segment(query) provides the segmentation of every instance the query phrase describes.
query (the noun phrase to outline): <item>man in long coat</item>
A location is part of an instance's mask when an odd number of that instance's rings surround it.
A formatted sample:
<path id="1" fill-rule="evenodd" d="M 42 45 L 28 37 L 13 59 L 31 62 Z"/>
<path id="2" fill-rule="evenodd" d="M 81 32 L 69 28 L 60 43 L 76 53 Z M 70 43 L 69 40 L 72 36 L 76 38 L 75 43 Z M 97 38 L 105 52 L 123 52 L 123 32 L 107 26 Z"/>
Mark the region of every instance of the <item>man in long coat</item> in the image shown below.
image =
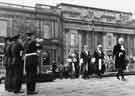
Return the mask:
<path id="1" fill-rule="evenodd" d="M 12 91 L 11 86 L 11 77 L 12 79 L 11 72 L 11 61 L 12 57 L 11 52 L 11 39 L 12 38 L 9 37 L 5 38 L 5 43 L 4 52 L 5 54 L 4 59 L 5 63 L 4 61 L 6 70 L 5 84 L 5 90 L 10 91 L 8 92 Z"/>
<path id="2" fill-rule="evenodd" d="M 22 43 L 22 38 L 21 40 L 20 35 L 17 35 L 13 37 L 13 39 L 15 42 L 12 46 L 11 50 L 12 52 L 12 57 L 13 55 L 12 59 L 13 71 L 13 78 L 12 76 L 13 80 L 14 88 L 13 89 L 15 93 L 19 93 L 21 89 L 22 80 L 23 74 L 23 66 L 22 53 L 24 49 Z"/>
<path id="3" fill-rule="evenodd" d="M 121 74 L 122 80 L 125 80 L 124 75 L 124 71 L 126 68 L 126 64 L 125 59 L 126 53 L 123 43 L 124 43 L 124 39 L 123 38 L 119 38 L 118 43 L 118 44 L 114 46 L 113 52 L 113 56 L 115 59 L 115 66 L 117 71 L 117 75 L 116 75 L 118 80 L 119 79 L 120 79 L 119 77 Z"/>

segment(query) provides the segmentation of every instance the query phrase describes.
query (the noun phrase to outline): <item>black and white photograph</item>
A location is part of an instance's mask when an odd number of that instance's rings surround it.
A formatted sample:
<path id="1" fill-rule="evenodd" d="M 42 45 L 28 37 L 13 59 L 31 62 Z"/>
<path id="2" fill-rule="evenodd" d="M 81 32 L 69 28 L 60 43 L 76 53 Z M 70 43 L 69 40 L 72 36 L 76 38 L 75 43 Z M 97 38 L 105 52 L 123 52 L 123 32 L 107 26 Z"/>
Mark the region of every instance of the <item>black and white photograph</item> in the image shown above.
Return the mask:
<path id="1" fill-rule="evenodd" d="M 0 96 L 135 96 L 135 0 L 0 0 Z"/>

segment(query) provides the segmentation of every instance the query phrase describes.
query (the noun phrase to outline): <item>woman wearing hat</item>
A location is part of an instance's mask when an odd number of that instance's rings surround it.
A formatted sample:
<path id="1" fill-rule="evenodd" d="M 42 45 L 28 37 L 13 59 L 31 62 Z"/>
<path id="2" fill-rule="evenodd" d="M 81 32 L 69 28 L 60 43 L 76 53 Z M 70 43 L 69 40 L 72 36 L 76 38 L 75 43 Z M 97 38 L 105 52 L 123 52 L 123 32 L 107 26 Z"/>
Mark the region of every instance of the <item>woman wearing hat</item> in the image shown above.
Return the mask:
<path id="1" fill-rule="evenodd" d="M 103 65 L 104 61 L 104 55 L 103 51 L 102 46 L 100 43 L 97 47 L 96 51 L 94 53 L 95 62 L 96 68 L 96 72 L 100 79 L 101 77 L 102 79 L 102 74 L 104 71 Z"/>

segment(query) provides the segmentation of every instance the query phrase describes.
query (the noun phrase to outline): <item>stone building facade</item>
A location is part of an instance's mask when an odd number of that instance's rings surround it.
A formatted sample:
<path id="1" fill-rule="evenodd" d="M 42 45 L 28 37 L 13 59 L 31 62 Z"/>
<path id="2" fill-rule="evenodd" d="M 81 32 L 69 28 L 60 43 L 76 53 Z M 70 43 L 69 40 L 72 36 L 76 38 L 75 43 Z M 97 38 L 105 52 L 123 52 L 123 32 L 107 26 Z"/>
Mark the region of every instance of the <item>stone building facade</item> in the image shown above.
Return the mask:
<path id="1" fill-rule="evenodd" d="M 48 54 L 49 58 L 50 64 L 55 60 L 57 64 L 64 63 L 64 61 L 67 57 L 70 49 L 72 48 L 74 49 L 80 54 L 81 50 L 83 50 L 83 46 L 87 44 L 89 48 L 91 55 L 92 55 L 96 48 L 97 44 L 102 44 L 104 48 L 104 50 L 106 54 L 111 56 L 113 47 L 117 42 L 118 37 L 123 37 L 125 40 L 125 45 L 127 50 L 128 56 L 135 56 L 135 23 L 133 23 L 132 16 L 133 18 L 132 13 L 112 10 L 102 9 L 90 7 L 81 6 L 69 4 L 62 3 L 57 5 L 58 6 L 52 6 L 41 4 L 37 4 L 33 7 L 21 5 L 10 4 L 4 3 L 0 3 L 0 52 L 2 57 L 3 55 L 4 37 L 9 36 L 11 36 L 18 33 L 25 37 L 24 33 L 29 31 L 34 32 L 35 32 L 38 38 L 42 38 L 44 40 L 43 43 L 43 51 L 42 53 L 44 58 L 44 55 Z M 45 66 L 41 66 L 42 70 L 46 69 Z"/>
<path id="2" fill-rule="evenodd" d="M 132 23 L 131 25 L 132 17 L 132 13 L 128 12 L 124 12 L 111 10 L 102 9 L 90 7 L 81 6 L 69 4 L 61 3 L 63 4 L 59 4 L 58 7 L 61 8 L 64 22 L 63 24 L 64 36 L 64 54 L 65 58 L 67 57 L 70 49 L 72 48 L 79 52 L 80 53 L 83 48 L 83 46 L 87 44 L 92 55 L 95 49 L 98 44 L 102 44 L 104 48 L 105 53 L 107 53 L 107 55 L 111 55 L 112 53 L 113 46 L 117 43 L 117 39 L 122 36 L 125 40 L 125 44 L 127 51 L 128 55 L 134 56 L 135 54 L 135 27 Z"/>
<path id="3" fill-rule="evenodd" d="M 1 56 L 3 56 L 4 38 L 4 37 L 16 35 L 14 34 L 22 34 L 25 40 L 25 33 L 28 32 L 35 32 L 36 36 L 43 39 L 43 44 L 42 42 L 43 47 L 43 51 L 41 53 L 43 54 L 42 58 L 43 57 L 46 58 L 45 56 L 48 56 L 49 56 L 49 63 L 47 64 L 52 64 L 52 61 L 56 61 L 54 62 L 59 63 L 63 60 L 62 55 L 63 55 L 62 48 L 62 36 L 61 31 L 62 33 L 61 26 L 61 19 L 60 14 L 58 8 L 56 12 L 56 10 L 55 7 L 51 6 L 44 5 L 40 4 L 36 4 L 36 6 L 34 7 L 19 5 L 3 3 L 0 3 L 0 48 Z M 42 70 L 44 70 L 46 66 L 43 66 L 42 65 L 44 65 L 43 62 L 41 62 Z M 44 53 L 45 55 L 44 57 Z"/>

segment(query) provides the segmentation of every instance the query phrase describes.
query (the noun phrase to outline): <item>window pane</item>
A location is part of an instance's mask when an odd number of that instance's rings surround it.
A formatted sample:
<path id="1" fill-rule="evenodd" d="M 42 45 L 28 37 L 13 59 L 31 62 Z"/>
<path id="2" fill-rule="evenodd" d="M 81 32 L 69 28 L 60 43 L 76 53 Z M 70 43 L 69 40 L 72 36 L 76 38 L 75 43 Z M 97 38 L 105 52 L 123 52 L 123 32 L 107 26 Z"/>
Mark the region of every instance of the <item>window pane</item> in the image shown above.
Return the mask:
<path id="1" fill-rule="evenodd" d="M 51 38 L 50 33 L 50 26 L 46 24 L 44 24 L 43 28 L 44 38 L 46 39 L 50 39 Z"/>
<path id="2" fill-rule="evenodd" d="M 1 22 L 0 20 L 0 36 L 6 37 L 7 35 L 7 21 L 2 20 Z"/>

